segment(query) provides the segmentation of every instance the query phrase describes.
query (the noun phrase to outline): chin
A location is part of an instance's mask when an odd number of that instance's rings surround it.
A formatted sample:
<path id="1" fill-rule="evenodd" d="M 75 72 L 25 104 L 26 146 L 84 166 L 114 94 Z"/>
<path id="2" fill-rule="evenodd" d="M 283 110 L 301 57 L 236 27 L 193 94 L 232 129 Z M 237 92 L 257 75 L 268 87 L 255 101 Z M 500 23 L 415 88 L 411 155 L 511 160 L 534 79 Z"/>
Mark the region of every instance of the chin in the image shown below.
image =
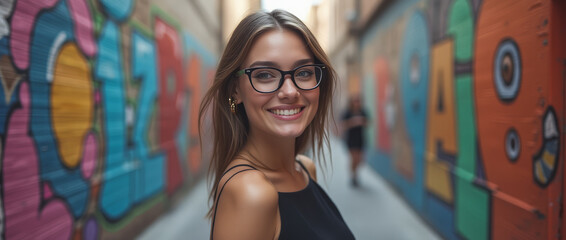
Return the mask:
<path id="1" fill-rule="evenodd" d="M 287 138 L 296 138 L 302 135 L 305 129 L 304 128 L 300 130 L 290 130 L 284 131 L 286 130 L 277 131 L 276 134 L 278 137 Z"/>

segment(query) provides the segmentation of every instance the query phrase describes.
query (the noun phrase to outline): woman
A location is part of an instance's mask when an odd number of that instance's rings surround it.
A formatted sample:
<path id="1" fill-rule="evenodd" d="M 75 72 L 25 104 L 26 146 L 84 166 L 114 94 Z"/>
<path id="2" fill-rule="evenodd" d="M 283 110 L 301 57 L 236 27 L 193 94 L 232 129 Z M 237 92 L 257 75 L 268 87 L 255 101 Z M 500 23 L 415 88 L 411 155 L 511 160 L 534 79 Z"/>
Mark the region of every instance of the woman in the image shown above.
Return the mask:
<path id="1" fill-rule="evenodd" d="M 351 161 L 350 169 L 351 177 L 351 183 L 353 187 L 358 187 L 359 183 L 357 174 L 357 170 L 363 159 L 364 142 L 363 131 L 364 133 L 364 128 L 367 124 L 367 115 L 362 107 L 360 96 L 355 95 L 350 98 L 348 108 L 342 117 L 343 128 L 346 129 L 346 142 L 349 150 Z"/>
<path id="2" fill-rule="evenodd" d="M 298 154 L 306 149 L 309 144 L 316 149 L 316 155 L 321 155 L 323 142 L 329 142 L 325 126 L 336 77 L 327 57 L 310 31 L 299 19 L 286 11 L 276 10 L 270 13 L 260 12 L 252 14 L 241 21 L 234 31 L 220 60 L 213 84 L 203 99 L 200 111 L 200 126 L 205 120 L 205 113 L 210 107 L 214 131 L 213 152 L 210 168 L 214 181 L 211 197 L 213 204 L 208 215 L 212 217 L 211 239 L 355 239 L 334 204 L 316 182 L 316 169 L 312 159 Z"/>

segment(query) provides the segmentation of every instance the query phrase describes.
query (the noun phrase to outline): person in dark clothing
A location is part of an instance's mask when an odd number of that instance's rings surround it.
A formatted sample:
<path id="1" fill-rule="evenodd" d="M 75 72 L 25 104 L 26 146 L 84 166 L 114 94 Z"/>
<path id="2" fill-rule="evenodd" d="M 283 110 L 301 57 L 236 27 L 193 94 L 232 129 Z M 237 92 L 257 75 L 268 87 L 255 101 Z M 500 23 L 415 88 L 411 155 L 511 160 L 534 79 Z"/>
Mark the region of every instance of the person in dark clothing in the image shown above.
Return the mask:
<path id="1" fill-rule="evenodd" d="M 362 107 L 360 95 L 355 95 L 350 98 L 347 110 L 343 113 L 342 120 L 343 129 L 345 129 L 345 139 L 350 155 L 351 160 L 350 163 L 351 182 L 352 186 L 357 187 L 359 186 L 359 182 L 357 174 L 357 170 L 363 159 L 364 143 L 364 129 L 367 124 L 367 115 Z"/>
<path id="2" fill-rule="evenodd" d="M 210 195 L 212 206 L 209 212 L 211 220 L 211 239 L 252 240 L 281 239 L 307 239 L 312 240 L 355 239 L 335 205 L 317 182 L 316 166 L 311 158 L 298 154 L 312 146 L 314 157 L 321 156 L 323 144 L 328 144 L 327 118 L 337 77 L 328 58 L 311 32 L 297 17 L 283 10 L 275 10 L 271 12 L 256 12 L 244 18 L 235 29 L 220 60 L 213 84 L 203 99 L 199 114 L 199 125 L 204 128 L 204 123 L 210 122 L 207 111 L 212 113 L 211 123 L 213 130 L 212 155 L 210 163 L 210 177 L 214 180 Z"/>

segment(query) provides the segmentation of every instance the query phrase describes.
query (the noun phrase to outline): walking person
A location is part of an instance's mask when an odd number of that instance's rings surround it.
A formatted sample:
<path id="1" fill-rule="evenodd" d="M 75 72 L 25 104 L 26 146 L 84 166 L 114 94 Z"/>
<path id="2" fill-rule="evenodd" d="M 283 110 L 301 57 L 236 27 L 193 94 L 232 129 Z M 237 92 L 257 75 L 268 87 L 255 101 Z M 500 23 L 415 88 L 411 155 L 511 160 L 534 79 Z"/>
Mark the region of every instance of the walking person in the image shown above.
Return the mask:
<path id="1" fill-rule="evenodd" d="M 350 156 L 350 167 L 351 185 L 354 187 L 359 187 L 359 183 L 357 171 L 359 166 L 363 162 L 364 142 L 364 129 L 367 124 L 367 115 L 362 106 L 360 95 L 352 95 L 350 98 L 347 108 L 342 117 L 342 121 L 343 129 L 345 129 L 345 138 Z"/>
<path id="2" fill-rule="evenodd" d="M 210 170 L 213 181 L 210 197 L 213 204 L 209 212 L 211 219 L 211 239 L 251 240 L 280 239 L 355 239 L 334 203 L 316 181 L 317 177 L 316 166 L 312 159 L 299 154 L 309 147 L 313 149 L 315 159 L 321 157 L 323 144 L 328 143 L 327 118 L 336 78 L 328 58 L 309 29 L 295 16 L 283 10 L 275 10 L 271 12 L 256 12 L 244 18 L 235 29 L 221 57 L 213 84 L 205 96 L 200 109 L 199 124 L 202 128 L 205 121 L 209 122 L 206 112 L 210 112 L 213 131 L 212 153 Z"/>

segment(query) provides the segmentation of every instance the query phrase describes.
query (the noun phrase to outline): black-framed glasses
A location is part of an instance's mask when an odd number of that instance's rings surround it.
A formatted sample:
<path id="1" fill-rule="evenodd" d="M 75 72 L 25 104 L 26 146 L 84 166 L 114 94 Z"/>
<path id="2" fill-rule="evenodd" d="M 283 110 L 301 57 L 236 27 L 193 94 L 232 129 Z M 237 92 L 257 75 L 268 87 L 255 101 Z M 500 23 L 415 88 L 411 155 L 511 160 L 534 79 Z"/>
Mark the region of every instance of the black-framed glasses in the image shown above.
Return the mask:
<path id="1" fill-rule="evenodd" d="M 318 87 L 323 77 L 326 66 L 322 64 L 311 64 L 307 65 L 303 65 L 289 71 L 285 71 L 272 67 L 259 67 L 243 69 L 235 73 L 238 77 L 245 73 L 248 77 L 251 84 L 255 91 L 262 93 L 271 93 L 280 89 L 284 82 L 285 75 L 290 74 L 293 82 L 296 87 L 302 90 L 312 90 Z"/>

